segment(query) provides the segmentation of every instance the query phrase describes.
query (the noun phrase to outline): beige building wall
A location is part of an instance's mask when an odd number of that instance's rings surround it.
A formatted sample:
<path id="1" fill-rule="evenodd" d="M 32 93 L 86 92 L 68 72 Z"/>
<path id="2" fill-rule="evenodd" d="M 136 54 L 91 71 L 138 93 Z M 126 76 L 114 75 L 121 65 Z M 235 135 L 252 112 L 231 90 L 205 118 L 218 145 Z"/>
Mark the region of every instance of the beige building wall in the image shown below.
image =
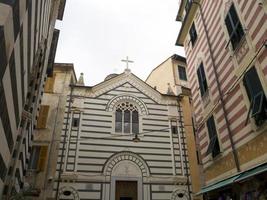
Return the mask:
<path id="1" fill-rule="evenodd" d="M 74 70 L 73 64 L 57 63 L 54 66 L 53 76 L 46 79 L 45 91 L 42 102 L 41 107 L 44 106 L 48 107 L 49 112 L 43 113 L 47 116 L 42 116 L 42 111 L 38 118 L 38 122 L 44 118 L 44 126 L 38 127 L 33 140 L 33 149 L 37 147 L 41 147 L 45 149 L 42 156 L 42 152 L 41 151 L 39 157 L 37 160 L 38 164 L 36 169 L 32 169 L 31 175 L 28 179 L 29 183 L 35 188 L 39 189 L 41 191 L 40 195 L 37 199 L 44 199 L 49 196 L 52 196 L 53 189 L 53 185 L 54 181 L 57 177 L 55 177 L 56 171 L 57 161 L 57 157 L 59 146 L 61 132 L 64 127 L 63 120 L 64 122 L 65 104 L 66 106 L 67 97 L 70 93 L 70 89 L 69 85 L 76 82 L 76 78 Z M 43 159 L 42 163 L 40 165 L 40 159 Z"/>
<path id="2" fill-rule="evenodd" d="M 200 170 L 198 162 L 197 153 L 196 142 L 193 128 L 192 119 L 192 106 L 190 102 L 191 100 L 190 89 L 188 88 L 189 84 L 188 82 L 180 79 L 178 69 L 178 65 L 186 68 L 186 62 L 185 58 L 175 55 L 173 55 L 166 60 L 153 70 L 150 74 L 146 80 L 146 82 L 153 87 L 157 86 L 156 87 L 157 90 L 166 95 L 170 86 L 175 95 L 179 95 L 183 97 L 180 102 L 184 119 L 184 127 L 185 131 L 186 143 L 188 147 L 188 154 L 190 173 L 190 179 L 191 181 L 193 194 L 197 193 L 200 189 L 201 184 L 200 183 Z M 200 199 L 200 197 L 194 196 L 194 199 Z"/>

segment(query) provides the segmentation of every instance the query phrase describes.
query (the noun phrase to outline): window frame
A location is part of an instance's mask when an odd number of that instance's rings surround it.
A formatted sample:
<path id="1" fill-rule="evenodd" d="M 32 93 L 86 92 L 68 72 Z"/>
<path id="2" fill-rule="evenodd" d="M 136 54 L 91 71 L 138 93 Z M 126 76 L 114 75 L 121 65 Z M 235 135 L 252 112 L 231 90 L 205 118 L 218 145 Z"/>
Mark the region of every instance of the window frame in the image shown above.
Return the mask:
<path id="1" fill-rule="evenodd" d="M 190 39 L 192 46 L 193 48 L 197 40 L 198 36 L 194 22 L 193 22 L 189 30 Z"/>
<path id="2" fill-rule="evenodd" d="M 120 102 L 116 107 L 114 115 L 114 133 L 117 134 L 136 134 L 140 133 L 140 117 L 139 110 L 137 106 L 131 102 L 127 101 L 123 102 Z M 133 105 L 134 109 L 133 110 L 125 109 L 126 110 L 117 107 L 121 105 L 122 104 L 124 103 L 127 104 L 127 103 Z M 125 121 L 125 111 L 129 112 L 129 120 Z M 119 111 L 120 109 L 121 114 L 120 121 L 117 121 L 117 114 Z M 128 129 L 125 133 L 125 123 L 129 123 L 129 131 Z M 137 118 L 135 118 L 135 122 L 133 122 L 133 116 L 135 112 L 135 115 L 137 111 Z M 117 129 L 117 124 L 120 124 L 120 129 Z M 128 121 L 130 122 L 127 122 Z M 137 130 L 134 130 L 135 129 Z"/>
<path id="3" fill-rule="evenodd" d="M 80 123 L 80 118 L 77 117 L 73 117 L 72 122 L 72 127 L 78 128 Z"/>
<path id="4" fill-rule="evenodd" d="M 267 107 L 267 99 L 264 91 L 262 82 L 261 81 L 258 73 L 255 66 L 253 66 L 244 74 L 243 81 L 244 88 L 249 101 L 249 107 L 247 116 L 245 124 L 247 124 L 249 119 L 249 118 L 253 118 L 256 125 L 256 126 L 260 126 L 265 122 L 267 121 L 267 111 L 266 113 Z M 258 97 L 260 97 L 259 102 L 256 101 Z M 258 108 L 255 106 L 259 106 L 257 111 L 254 109 Z M 259 105 L 256 104 L 259 103 Z"/>
<path id="5" fill-rule="evenodd" d="M 218 135 L 214 118 L 213 114 L 212 116 L 209 117 L 206 123 L 207 128 L 208 132 L 209 140 L 208 149 L 207 147 L 206 155 L 207 155 L 211 154 L 213 158 L 217 157 L 221 152 L 221 149 L 219 141 Z"/>
<path id="6" fill-rule="evenodd" d="M 237 12 L 236 8 L 234 4 L 232 4 L 229 9 L 224 20 L 224 21 L 229 38 L 229 40 L 227 46 L 231 43 L 234 51 L 237 48 L 245 35 L 244 29 L 241 22 L 240 18 Z M 236 18 L 236 20 L 233 19 Z M 236 23 L 233 22 L 236 21 Z M 235 38 L 236 40 L 233 39 Z M 231 28 L 231 32 L 230 30 Z"/>
<path id="7" fill-rule="evenodd" d="M 186 68 L 183 66 L 179 65 L 177 66 L 178 70 L 179 79 L 183 81 L 187 81 L 187 75 Z"/>
<path id="8" fill-rule="evenodd" d="M 197 76 L 199 85 L 199 89 L 200 91 L 201 97 L 205 96 L 205 95 L 208 91 L 209 90 L 208 85 L 208 84 L 205 71 L 203 62 L 202 61 L 197 70 Z"/>

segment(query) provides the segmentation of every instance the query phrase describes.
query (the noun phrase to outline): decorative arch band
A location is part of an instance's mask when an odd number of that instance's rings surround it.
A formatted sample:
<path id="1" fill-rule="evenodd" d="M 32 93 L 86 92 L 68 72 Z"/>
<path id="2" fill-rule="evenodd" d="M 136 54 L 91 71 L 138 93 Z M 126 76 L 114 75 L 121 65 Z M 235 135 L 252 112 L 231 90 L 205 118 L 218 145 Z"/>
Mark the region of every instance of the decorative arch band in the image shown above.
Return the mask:
<path id="1" fill-rule="evenodd" d="M 132 95 L 120 95 L 116 96 L 109 101 L 107 105 L 106 110 L 111 112 L 112 111 L 113 111 L 117 104 L 123 101 L 128 101 L 136 104 L 140 109 L 140 114 L 144 115 L 148 115 L 148 110 L 144 102 L 138 98 Z"/>
<path id="2" fill-rule="evenodd" d="M 106 163 L 103 169 L 103 173 L 107 176 L 111 176 L 113 169 L 116 165 L 118 163 L 125 160 L 133 162 L 140 168 L 143 177 L 146 177 L 150 175 L 150 172 L 148 167 L 144 160 L 139 156 L 131 152 L 121 152 L 112 156 Z"/>

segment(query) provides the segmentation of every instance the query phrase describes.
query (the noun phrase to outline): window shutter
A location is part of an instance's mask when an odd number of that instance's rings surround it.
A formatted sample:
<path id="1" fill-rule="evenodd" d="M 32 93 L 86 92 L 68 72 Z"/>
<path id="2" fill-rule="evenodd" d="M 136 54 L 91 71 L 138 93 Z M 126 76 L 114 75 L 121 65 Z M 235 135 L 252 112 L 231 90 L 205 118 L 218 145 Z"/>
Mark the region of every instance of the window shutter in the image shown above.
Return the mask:
<path id="1" fill-rule="evenodd" d="M 225 19 L 225 24 L 227 28 L 228 33 L 230 38 L 231 44 L 232 42 L 233 49 L 235 49 L 241 40 L 244 35 L 244 33 L 243 28 L 236 11 L 234 4 L 232 4 Z"/>
<path id="2" fill-rule="evenodd" d="M 47 157 L 47 154 L 48 146 L 41 146 L 40 149 L 40 151 L 38 163 L 38 170 L 40 171 L 44 171 Z"/>
<path id="3" fill-rule="evenodd" d="M 214 118 L 212 115 L 208 120 L 207 122 L 207 126 L 209 135 L 210 141 L 206 154 L 212 153 L 213 158 L 214 157 L 220 153 L 220 148 L 215 125 Z"/>
<path id="4" fill-rule="evenodd" d="M 201 96 L 203 96 L 204 92 L 202 87 L 202 83 L 201 78 L 200 68 L 198 68 L 197 73 L 199 85 L 200 93 L 201 91 Z"/>
<path id="5" fill-rule="evenodd" d="M 56 74 L 54 74 L 53 77 L 48 77 L 46 82 L 45 85 L 44 92 L 49 93 L 53 93 L 54 87 L 54 85 Z"/>
<path id="6" fill-rule="evenodd" d="M 42 128 L 46 128 L 46 124 L 49 110 L 49 106 L 47 105 L 41 105 L 40 107 L 39 116 L 37 122 L 37 128 L 42 129 Z"/>
<path id="7" fill-rule="evenodd" d="M 205 74 L 203 63 L 201 63 L 197 71 L 198 79 L 199 83 L 199 87 L 201 94 L 201 96 L 203 96 L 205 92 L 206 92 L 208 88 Z"/>
<path id="8" fill-rule="evenodd" d="M 252 67 L 244 76 L 244 85 L 248 94 L 250 101 L 252 101 L 255 96 L 261 92 L 263 92 L 264 94 L 262 86 L 257 73 L 255 67 Z"/>

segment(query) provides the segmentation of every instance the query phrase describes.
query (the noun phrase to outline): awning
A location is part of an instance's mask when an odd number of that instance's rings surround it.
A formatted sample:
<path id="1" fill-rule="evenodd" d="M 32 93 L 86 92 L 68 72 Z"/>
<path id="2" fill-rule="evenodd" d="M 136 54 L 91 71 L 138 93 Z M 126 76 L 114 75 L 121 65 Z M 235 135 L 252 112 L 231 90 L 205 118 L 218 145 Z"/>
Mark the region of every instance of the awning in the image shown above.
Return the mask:
<path id="1" fill-rule="evenodd" d="M 197 195 L 199 195 L 213 190 L 229 185 L 233 183 L 234 183 L 234 181 L 241 175 L 235 175 L 235 176 L 228 178 L 213 184 L 207 186 L 203 188 L 202 189 L 201 191 L 196 194 Z"/>
<path id="2" fill-rule="evenodd" d="M 246 179 L 262 173 L 267 171 L 267 163 L 265 163 L 263 164 L 246 171 L 242 172 L 241 173 L 226 179 L 220 181 L 209 185 L 203 188 L 201 188 L 203 189 L 199 192 L 195 194 L 198 195 L 209 192 L 213 190 L 218 189 L 231 184 L 242 181 Z"/>
<path id="3" fill-rule="evenodd" d="M 239 182 L 243 180 L 259 174 L 267 171 L 267 163 L 264 164 L 256 167 L 255 167 L 252 169 L 246 171 L 242 173 L 241 174 L 235 181 L 235 182 Z"/>

